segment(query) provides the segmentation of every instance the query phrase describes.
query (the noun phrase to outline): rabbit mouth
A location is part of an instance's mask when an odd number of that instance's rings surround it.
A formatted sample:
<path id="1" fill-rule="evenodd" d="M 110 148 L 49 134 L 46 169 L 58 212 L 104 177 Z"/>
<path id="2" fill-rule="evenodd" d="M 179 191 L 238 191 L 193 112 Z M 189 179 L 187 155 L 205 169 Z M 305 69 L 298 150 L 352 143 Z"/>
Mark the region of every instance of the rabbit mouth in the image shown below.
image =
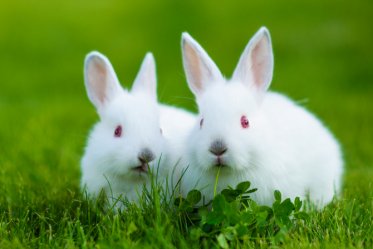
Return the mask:
<path id="1" fill-rule="evenodd" d="M 132 168 L 133 171 L 140 173 L 147 173 L 149 168 L 148 165 L 149 164 L 142 164 L 138 166 Z"/>
<path id="2" fill-rule="evenodd" d="M 215 167 L 227 167 L 226 163 L 224 159 L 222 157 L 218 156 L 219 157 L 216 157 L 214 164 Z"/>

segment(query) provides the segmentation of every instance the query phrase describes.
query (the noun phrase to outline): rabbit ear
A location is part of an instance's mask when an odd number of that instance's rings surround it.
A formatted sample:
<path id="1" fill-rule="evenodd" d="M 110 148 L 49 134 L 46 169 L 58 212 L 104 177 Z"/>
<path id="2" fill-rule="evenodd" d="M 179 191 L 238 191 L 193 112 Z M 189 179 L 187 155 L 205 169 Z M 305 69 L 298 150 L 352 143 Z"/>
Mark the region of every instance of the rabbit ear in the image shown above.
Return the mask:
<path id="1" fill-rule="evenodd" d="M 184 69 L 186 74 L 187 81 L 192 92 L 196 95 L 200 95 L 206 89 L 207 85 L 217 81 L 220 81 L 223 77 L 221 73 L 218 68 L 201 46 L 187 33 L 184 32 L 182 35 L 182 53 Z"/>
<path id="2" fill-rule="evenodd" d="M 149 52 L 150 53 L 147 53 L 143 61 L 139 71 L 132 87 L 132 92 L 136 92 L 140 91 L 145 92 L 149 94 L 155 99 L 157 98 L 156 89 L 156 73 L 155 62 L 153 54 Z"/>
<path id="3" fill-rule="evenodd" d="M 107 58 L 99 52 L 93 51 L 88 54 L 85 59 L 84 74 L 85 84 L 87 91 L 88 96 L 90 100 L 99 112 L 103 111 L 102 110 L 107 104 L 109 102 L 121 91 L 121 87 L 118 80 L 113 68 L 111 64 Z"/>
<path id="4" fill-rule="evenodd" d="M 266 27 L 262 27 L 253 37 L 248 44 L 240 58 L 239 62 L 234 72 L 233 77 L 234 80 L 239 80 L 250 87 L 254 87 L 256 89 L 260 92 L 263 92 L 267 90 L 271 82 L 273 73 L 273 55 L 270 34 Z"/>

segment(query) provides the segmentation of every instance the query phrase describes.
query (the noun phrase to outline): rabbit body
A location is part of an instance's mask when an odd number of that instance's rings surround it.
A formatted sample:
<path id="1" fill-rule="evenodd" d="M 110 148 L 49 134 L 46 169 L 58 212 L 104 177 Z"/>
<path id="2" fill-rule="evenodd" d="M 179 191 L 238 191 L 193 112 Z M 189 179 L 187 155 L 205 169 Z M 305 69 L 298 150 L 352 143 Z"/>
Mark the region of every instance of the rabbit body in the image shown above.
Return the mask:
<path id="1" fill-rule="evenodd" d="M 154 159 L 148 163 L 150 167 L 154 167 L 156 162 L 164 148 L 165 142 L 160 133 L 159 118 L 159 111 L 155 102 L 146 100 L 146 96 L 134 96 L 126 92 L 121 90 L 116 99 L 108 106 L 104 117 L 94 127 L 90 134 L 82 161 L 82 184 L 90 195 L 97 196 L 103 190 L 111 202 L 115 202 L 121 197 L 125 197 L 132 201 L 136 201 L 142 190 L 143 185 L 147 186 L 150 183 L 148 173 L 144 164 L 144 171 L 133 169 L 143 164 L 139 161 L 138 156 L 142 149 L 148 148 L 152 151 Z M 113 133 L 118 124 L 123 124 L 123 139 L 114 137 Z"/>
<path id="2" fill-rule="evenodd" d="M 221 85 L 209 90 L 203 98 L 208 103 L 205 107 L 202 100 L 200 103 L 201 113 L 208 113 L 203 120 L 208 125 L 207 117 L 211 117 L 216 126 L 205 137 L 200 134 L 201 129 L 199 124 L 195 125 L 194 129 L 187 141 L 189 145 L 186 160 L 190 164 L 183 178 L 183 186 L 186 192 L 194 188 L 201 189 L 207 201 L 213 198 L 215 181 L 218 168 L 210 166 L 214 163 L 214 156 L 206 149 L 212 141 L 205 138 L 223 139 L 228 148 L 225 160 L 231 165 L 221 167 L 218 178 L 217 193 L 228 186 L 233 187 L 243 181 L 250 181 L 253 187 L 259 189 L 251 195 L 253 199 L 262 204 L 271 205 L 273 201 L 273 190 L 280 190 L 283 196 L 293 198 L 298 197 L 305 198 L 308 193 L 312 201 L 319 203 L 328 203 L 333 197 L 335 192 L 340 192 L 342 168 L 342 158 L 339 145 L 331 134 L 315 116 L 280 93 L 268 92 L 265 96 L 261 105 L 251 109 L 257 103 L 250 103 L 250 93 L 240 84 L 231 82 L 230 85 Z M 246 112 L 250 121 L 250 131 L 240 130 L 239 117 Z M 227 123 L 228 115 L 233 116 L 237 123 Z M 240 106 L 234 113 L 230 108 L 234 105 Z M 220 110 L 215 113 L 210 108 Z"/>
<path id="3" fill-rule="evenodd" d="M 158 172 L 159 181 L 163 181 L 172 169 L 168 169 L 180 154 L 180 150 L 172 149 L 172 157 L 168 151 L 187 133 L 188 123 L 191 128 L 194 121 L 193 115 L 179 108 L 158 104 L 156 96 L 155 60 L 150 53 L 146 56 L 135 81 L 130 91 L 122 88 L 108 59 L 98 52 L 93 52 L 87 55 L 85 65 L 85 82 L 89 98 L 96 108 L 101 120 L 95 125 L 90 134 L 81 163 L 82 172 L 81 185 L 90 197 L 96 198 L 103 191 L 111 204 L 119 208 L 123 208 L 123 202 L 119 199 L 126 198 L 130 201 L 138 201 L 144 187 L 149 188 L 151 184 L 150 176 L 148 171 L 150 167 L 153 172 Z"/>
<path id="4" fill-rule="evenodd" d="M 242 56 L 231 80 L 226 80 L 204 50 L 187 34 L 183 34 L 183 58 L 189 86 L 196 96 L 199 109 L 199 118 L 187 139 L 186 160 L 188 168 L 183 178 L 182 189 L 185 194 L 193 188 L 200 189 L 207 202 L 213 198 L 215 186 L 218 193 L 229 186 L 235 187 L 241 181 L 250 181 L 258 190 L 251 195 L 254 200 L 261 204 L 272 205 L 274 190 L 280 190 L 284 198 L 294 198 L 298 196 L 304 199 L 309 195 L 311 201 L 320 207 L 330 202 L 335 194 L 340 192 L 343 169 L 342 153 L 338 142 L 323 124 L 311 113 L 282 94 L 266 91 L 272 79 L 273 58 L 270 38 L 268 30 L 262 27 L 249 43 Z M 214 185 L 217 178 L 217 186 Z"/>

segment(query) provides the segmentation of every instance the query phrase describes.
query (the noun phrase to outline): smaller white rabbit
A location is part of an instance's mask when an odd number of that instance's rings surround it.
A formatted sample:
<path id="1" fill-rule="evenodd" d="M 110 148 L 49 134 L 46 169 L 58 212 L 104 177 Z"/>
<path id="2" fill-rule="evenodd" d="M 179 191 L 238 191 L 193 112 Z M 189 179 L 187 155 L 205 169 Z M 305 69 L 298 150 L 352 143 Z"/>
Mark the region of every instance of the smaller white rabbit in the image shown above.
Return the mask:
<path id="1" fill-rule="evenodd" d="M 191 127 L 194 122 L 194 116 L 177 108 L 158 104 L 156 93 L 156 78 L 154 58 L 151 53 L 147 54 L 130 92 L 122 88 L 108 59 L 103 55 L 97 52 L 91 52 L 86 56 L 84 70 L 85 84 L 89 98 L 97 110 L 101 120 L 96 124 L 90 134 L 82 161 L 81 160 L 82 174 L 81 185 L 91 197 L 96 197 L 103 190 L 112 204 L 116 203 L 119 208 L 123 207 L 121 201 L 117 202 L 118 198 L 125 197 L 131 201 L 137 201 L 144 185 L 149 187 L 150 181 L 148 167 L 154 167 L 154 172 L 160 161 L 161 174 L 168 174 L 172 169 L 167 169 L 174 161 L 168 160 L 159 160 L 163 153 L 166 159 L 171 157 L 166 150 L 173 144 L 177 144 L 179 140 L 186 131 L 187 123 Z M 171 116 L 177 116 L 178 120 L 173 120 Z M 160 113 L 165 113 L 160 119 Z M 177 158 L 176 154 L 171 158 Z M 179 122 L 185 124 L 180 126 Z"/>
<path id="2" fill-rule="evenodd" d="M 311 200 L 320 207 L 330 202 L 335 194 L 340 191 L 343 163 L 339 144 L 332 135 L 315 116 L 283 95 L 267 91 L 272 79 L 273 67 L 273 58 L 271 41 L 269 31 L 263 26 L 249 42 L 242 55 L 231 79 L 227 80 L 223 77 L 216 65 L 198 43 L 185 32 L 182 36 L 183 63 L 189 86 L 196 97 L 199 109 L 199 117 L 188 139 L 188 146 L 185 159 L 189 163 L 189 167 L 183 179 L 182 189 L 187 192 L 195 187 L 201 189 L 207 201 L 213 199 L 214 185 L 218 169 L 220 169 L 217 187 L 218 192 L 229 185 L 234 187 L 240 182 L 249 180 L 258 191 L 252 194 L 252 198 L 261 204 L 271 205 L 273 201 L 273 193 L 276 189 L 281 191 L 283 196 L 293 198 L 297 196 L 304 198 L 309 194 Z"/>

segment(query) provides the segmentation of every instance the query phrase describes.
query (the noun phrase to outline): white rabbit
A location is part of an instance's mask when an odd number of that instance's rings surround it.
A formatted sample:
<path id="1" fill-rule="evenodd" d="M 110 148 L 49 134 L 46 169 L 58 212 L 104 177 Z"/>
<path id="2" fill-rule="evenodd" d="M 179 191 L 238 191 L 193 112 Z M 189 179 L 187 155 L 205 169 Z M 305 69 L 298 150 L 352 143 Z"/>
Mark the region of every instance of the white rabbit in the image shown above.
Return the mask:
<path id="1" fill-rule="evenodd" d="M 297 196 L 304 198 L 309 194 L 310 200 L 320 207 L 331 201 L 335 193 L 340 193 L 343 165 L 342 155 L 339 144 L 333 136 L 314 115 L 282 94 L 267 91 L 272 79 L 273 67 L 273 55 L 270 34 L 263 26 L 254 36 L 247 45 L 230 80 L 225 79 L 217 67 L 200 45 L 188 33 L 183 33 L 182 40 L 183 63 L 189 86 L 196 97 L 199 109 L 199 118 L 188 138 L 186 157 L 189 167 L 183 179 L 182 190 L 186 192 L 195 187 L 201 189 L 207 201 L 213 199 L 214 185 L 218 169 L 220 169 L 217 187 L 218 192 L 230 185 L 234 187 L 242 181 L 250 181 L 257 191 L 251 195 L 254 200 L 263 205 L 271 205 L 274 199 L 273 194 L 274 190 L 281 190 L 283 197 L 293 198 Z"/>
<path id="2" fill-rule="evenodd" d="M 162 154 L 167 158 L 172 158 L 166 151 L 173 144 L 177 144 L 180 138 L 187 132 L 186 127 L 194 125 L 194 116 L 177 108 L 158 104 L 156 93 L 156 78 L 154 58 L 151 53 L 147 54 L 130 92 L 122 88 L 108 59 L 103 55 L 97 52 L 91 52 L 86 56 L 84 70 L 85 84 L 89 98 L 97 110 L 101 120 L 96 124 L 90 134 L 82 161 L 81 160 L 82 174 L 81 185 L 91 197 L 96 197 L 101 191 L 105 192 L 111 204 L 116 203 L 119 208 L 123 208 L 122 201 L 117 202 L 118 198 L 125 197 L 131 201 L 137 201 L 144 185 L 148 187 L 150 183 L 148 167 L 158 167 L 158 162 Z M 161 160 L 161 174 L 168 174 L 172 169 L 168 169 L 174 161 L 166 160 Z M 173 120 L 171 116 L 176 116 L 178 120 Z M 172 159 L 178 156 L 173 154 Z"/>

